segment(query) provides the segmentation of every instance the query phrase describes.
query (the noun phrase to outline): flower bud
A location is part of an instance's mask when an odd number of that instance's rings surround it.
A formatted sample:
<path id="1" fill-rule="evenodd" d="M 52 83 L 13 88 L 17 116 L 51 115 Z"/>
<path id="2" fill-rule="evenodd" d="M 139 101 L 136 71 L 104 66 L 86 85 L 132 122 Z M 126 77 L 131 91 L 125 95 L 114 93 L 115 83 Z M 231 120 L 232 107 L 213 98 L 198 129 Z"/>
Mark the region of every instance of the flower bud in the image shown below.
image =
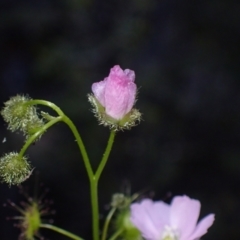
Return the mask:
<path id="1" fill-rule="evenodd" d="M 41 119 L 39 117 L 35 106 L 28 104 L 28 101 L 32 100 L 29 97 L 17 95 L 17 96 L 11 98 L 6 103 L 5 101 L 5 106 L 1 112 L 1 116 L 2 115 L 4 120 L 8 123 L 8 129 L 9 129 L 14 132 L 14 131 L 21 130 L 27 138 L 28 138 L 42 128 L 45 122 Z"/>
<path id="2" fill-rule="evenodd" d="M 123 70 L 117 65 L 110 70 L 110 74 L 102 81 L 93 84 L 92 87 L 93 95 L 88 96 L 90 103 L 93 105 L 94 109 L 93 111 L 101 124 L 105 126 L 108 126 L 112 129 L 118 130 L 125 129 L 129 129 L 133 126 L 140 121 L 141 115 L 139 111 L 132 108 L 136 101 L 136 96 L 137 88 L 134 82 L 135 78 L 135 74 L 134 71 L 127 69 Z"/>
<path id="3" fill-rule="evenodd" d="M 3 182 L 5 182 L 10 185 L 17 185 L 23 182 L 30 176 L 32 172 L 31 167 L 25 156 L 20 156 L 18 153 L 13 152 L 6 154 L 0 158 L 0 178 L 1 178 Z"/>
<path id="4" fill-rule="evenodd" d="M 140 232 L 132 223 L 130 219 L 130 212 L 129 208 L 128 208 L 124 210 L 119 212 L 116 219 L 116 228 L 119 229 L 123 229 L 123 231 L 121 235 L 122 239 L 129 240 L 143 240 L 143 239 Z"/>
<path id="5" fill-rule="evenodd" d="M 24 131 L 24 135 L 25 135 L 27 139 L 40 130 L 41 130 L 41 129 L 44 125 L 44 121 L 37 116 L 39 115 L 35 114 L 35 115 L 33 114 L 30 119 L 29 119 L 25 121 L 25 125 L 23 129 L 22 130 Z M 37 139 L 38 139 L 42 136 L 40 135 Z"/>
<path id="6" fill-rule="evenodd" d="M 5 106 L 1 112 L 1 116 L 2 115 L 4 120 L 9 124 L 8 127 L 11 131 L 15 131 L 21 129 L 25 126 L 25 124 L 24 120 L 28 119 L 30 114 L 31 115 L 36 112 L 35 111 L 35 107 L 31 105 L 25 104 L 30 100 L 28 97 L 24 96 L 16 95 L 18 96 L 11 97 L 8 101 L 4 103 Z"/>
<path id="7" fill-rule="evenodd" d="M 132 196 L 126 196 L 125 194 L 121 193 L 114 193 L 112 197 L 111 204 L 110 204 L 112 208 L 116 208 L 117 211 L 114 226 L 116 231 L 121 230 L 121 239 L 130 240 L 142 240 L 142 238 L 139 230 L 134 226 L 130 220 L 130 206 L 132 202 L 136 197 L 136 193 Z"/>

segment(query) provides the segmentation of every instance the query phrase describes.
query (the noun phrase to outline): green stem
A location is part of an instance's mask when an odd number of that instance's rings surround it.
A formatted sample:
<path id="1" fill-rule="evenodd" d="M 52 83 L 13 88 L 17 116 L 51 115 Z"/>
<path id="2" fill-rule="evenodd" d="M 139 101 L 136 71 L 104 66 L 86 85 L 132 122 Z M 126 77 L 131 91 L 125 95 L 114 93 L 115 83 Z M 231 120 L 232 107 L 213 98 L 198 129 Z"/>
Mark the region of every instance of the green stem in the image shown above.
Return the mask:
<path id="1" fill-rule="evenodd" d="M 125 229 L 121 228 L 115 232 L 112 236 L 112 237 L 108 239 L 110 240 L 115 240 L 124 230 Z"/>
<path id="2" fill-rule="evenodd" d="M 75 137 L 79 148 L 85 165 L 90 182 L 94 177 L 93 171 L 91 166 L 89 158 L 82 140 L 78 131 L 76 127 L 70 119 L 69 119 L 65 114 L 62 119 L 62 121 L 68 125 L 72 132 L 74 136 Z"/>
<path id="3" fill-rule="evenodd" d="M 83 240 L 83 238 L 80 238 L 80 237 L 65 230 L 50 224 L 41 224 L 40 227 L 43 228 L 49 229 L 59 233 L 60 234 L 64 235 L 72 239 L 77 240 Z"/>
<path id="4" fill-rule="evenodd" d="M 106 164 L 110 153 L 113 145 L 114 140 L 116 133 L 114 130 L 111 130 L 110 135 L 106 149 L 103 155 L 103 157 L 101 161 L 95 174 L 95 176 L 97 180 L 98 181 L 104 168 Z"/>
<path id="5" fill-rule="evenodd" d="M 104 225 L 103 229 L 102 236 L 101 240 L 106 240 L 107 234 L 108 229 L 109 225 L 110 222 L 112 217 L 114 214 L 116 210 L 116 208 L 112 208 L 108 215 L 107 215 Z"/>
<path id="6" fill-rule="evenodd" d="M 31 100 L 27 102 L 27 104 L 38 105 L 42 105 L 47 106 L 51 108 L 61 116 L 62 118 L 61 120 L 67 124 L 73 133 L 73 134 L 75 137 L 81 153 L 83 158 L 84 163 L 87 171 L 88 176 L 90 180 L 90 182 L 94 175 L 93 172 L 85 147 L 79 133 L 77 129 L 73 123 L 63 112 L 60 108 L 53 103 L 48 101 L 36 99 L 37 100 Z"/>
<path id="7" fill-rule="evenodd" d="M 29 138 L 24 145 L 21 150 L 19 154 L 21 156 L 23 156 L 25 152 L 35 139 L 39 136 L 45 131 L 53 125 L 62 120 L 62 117 L 60 116 L 58 117 L 57 117 L 50 121 L 46 124 L 38 131 Z"/>
<path id="8" fill-rule="evenodd" d="M 92 220 L 93 236 L 93 240 L 99 240 L 99 214 L 98 197 L 98 182 L 96 178 L 94 176 L 90 181 L 91 200 L 92 212 Z"/>
<path id="9" fill-rule="evenodd" d="M 98 196 L 98 182 L 102 172 L 105 166 L 112 148 L 112 147 L 114 140 L 115 135 L 115 131 L 112 130 L 110 134 L 110 135 L 106 149 L 104 153 L 101 161 L 94 175 L 90 180 L 91 200 L 92 207 L 93 225 L 93 239 L 95 240 L 99 240 L 99 215 Z"/>
<path id="10" fill-rule="evenodd" d="M 79 133 L 76 127 L 70 119 L 63 113 L 59 107 L 52 103 L 44 100 L 31 100 L 27 103 L 30 104 L 36 105 L 38 104 L 47 106 L 53 109 L 61 117 L 57 117 L 58 121 L 62 121 L 68 125 L 76 139 L 79 148 L 86 168 L 90 183 L 91 199 L 92 211 L 93 223 L 92 221 L 93 227 L 93 240 L 99 240 L 99 217 L 98 196 L 98 182 L 102 172 L 107 162 L 109 155 L 111 151 L 115 136 L 115 131 L 111 131 L 107 146 L 100 163 L 97 169 L 95 175 L 94 173 L 88 156 L 84 145 Z M 23 154 L 31 143 L 39 134 L 36 133 L 29 139 L 21 150 L 20 154 Z M 54 124 L 55 119 L 49 122 L 49 123 L 45 125 L 47 128 Z"/>
<path id="11" fill-rule="evenodd" d="M 58 106 L 51 102 L 45 100 L 35 99 L 36 100 L 31 100 L 26 103 L 26 104 L 31 105 L 43 105 L 47 106 L 51 108 L 56 112 L 57 112 L 59 116 L 63 116 L 64 114 L 60 108 Z"/>

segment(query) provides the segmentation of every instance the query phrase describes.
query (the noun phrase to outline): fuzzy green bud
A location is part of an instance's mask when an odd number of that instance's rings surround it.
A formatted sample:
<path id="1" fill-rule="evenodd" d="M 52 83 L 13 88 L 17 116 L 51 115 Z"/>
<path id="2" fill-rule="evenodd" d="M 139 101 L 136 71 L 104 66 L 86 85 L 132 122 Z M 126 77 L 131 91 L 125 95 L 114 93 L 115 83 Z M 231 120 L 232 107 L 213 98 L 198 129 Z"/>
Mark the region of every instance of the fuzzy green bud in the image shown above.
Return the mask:
<path id="1" fill-rule="evenodd" d="M 22 129 L 27 139 L 37 132 L 41 130 L 41 129 L 44 125 L 44 121 L 43 120 L 39 118 L 37 114 L 33 114 L 29 119 L 25 121 L 25 125 L 23 129 Z M 38 139 L 42 136 L 40 135 L 37 139 Z"/>
<path id="2" fill-rule="evenodd" d="M 117 229 L 123 229 L 122 233 L 121 234 L 122 239 L 127 240 L 143 240 L 143 239 L 139 230 L 134 226 L 130 220 L 130 212 L 129 208 L 122 211 L 119 211 L 119 212 L 116 219 L 116 225 L 115 225 Z"/>
<path id="3" fill-rule="evenodd" d="M 1 178 L 3 182 L 5 182 L 10 185 L 17 185 L 23 182 L 31 175 L 32 171 L 31 167 L 25 156 L 20 156 L 18 153 L 13 152 L 6 154 L 0 158 L 0 178 Z"/>
<path id="4" fill-rule="evenodd" d="M 116 230 L 121 230 L 121 234 L 119 239 L 130 240 L 143 240 L 139 231 L 132 223 L 130 220 L 130 206 L 132 202 L 138 195 L 134 195 L 129 197 L 121 193 L 117 193 L 112 196 L 111 204 L 110 204 L 112 208 L 116 208 L 117 210 L 115 222 L 115 226 L 114 224 Z"/>
<path id="5" fill-rule="evenodd" d="M 8 123 L 8 127 L 11 131 L 15 131 L 21 129 L 25 127 L 25 120 L 29 118 L 29 116 L 35 113 L 36 111 L 34 106 L 26 104 L 30 100 L 29 98 L 25 96 L 18 95 L 13 97 L 12 97 L 6 102 L 3 104 L 5 105 L 2 111 L 1 112 L 1 116 L 2 114 L 4 120 Z"/>
<path id="6" fill-rule="evenodd" d="M 1 112 L 1 116 L 2 114 L 4 120 L 8 123 L 8 129 L 14 132 L 15 131 L 19 130 L 23 132 L 27 139 L 28 138 L 32 136 L 32 135 L 41 129 L 44 125 L 44 121 L 40 118 L 39 118 L 36 107 L 28 103 L 31 99 L 29 97 L 25 96 L 18 95 L 13 97 L 12 97 L 6 102 L 3 104 L 5 105 L 2 111 Z"/>

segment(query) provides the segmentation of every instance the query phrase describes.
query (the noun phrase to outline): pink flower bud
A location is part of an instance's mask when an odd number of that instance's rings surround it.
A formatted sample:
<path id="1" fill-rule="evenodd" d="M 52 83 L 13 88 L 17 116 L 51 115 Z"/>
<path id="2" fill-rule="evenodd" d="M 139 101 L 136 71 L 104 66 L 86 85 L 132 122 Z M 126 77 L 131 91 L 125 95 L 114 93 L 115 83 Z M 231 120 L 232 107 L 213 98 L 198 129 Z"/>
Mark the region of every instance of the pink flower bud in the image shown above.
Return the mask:
<path id="1" fill-rule="evenodd" d="M 127 69 L 123 71 L 118 64 L 110 70 L 110 75 L 102 81 L 92 84 L 92 90 L 95 97 L 99 102 L 105 109 L 106 114 L 114 119 L 119 120 L 123 118 L 127 113 L 129 113 L 133 106 L 135 101 L 137 88 L 134 82 L 135 78 L 135 74 L 134 71 Z"/>
<path id="2" fill-rule="evenodd" d="M 134 71 L 128 69 L 122 70 L 119 65 L 115 65 L 110 71 L 110 75 L 102 81 L 93 84 L 92 89 L 93 95 L 88 95 L 90 103 L 94 106 L 94 112 L 100 123 L 111 128 L 116 130 L 123 129 L 129 129 L 133 126 L 135 126 L 137 121 L 140 122 L 141 115 L 138 110 L 133 108 L 134 104 L 136 100 L 136 96 L 137 88 L 134 82 L 135 78 L 135 74 Z"/>

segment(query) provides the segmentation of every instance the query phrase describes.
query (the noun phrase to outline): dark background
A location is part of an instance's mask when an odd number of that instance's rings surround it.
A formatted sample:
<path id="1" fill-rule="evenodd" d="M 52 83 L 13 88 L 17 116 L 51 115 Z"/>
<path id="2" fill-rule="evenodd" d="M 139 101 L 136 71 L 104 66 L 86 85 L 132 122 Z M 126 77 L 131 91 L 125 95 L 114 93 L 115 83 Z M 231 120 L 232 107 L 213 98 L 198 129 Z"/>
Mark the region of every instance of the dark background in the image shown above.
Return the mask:
<path id="1" fill-rule="evenodd" d="M 21 93 L 28 94 L 33 98 L 45 99 L 54 102 L 73 120 L 80 132 L 90 156 L 93 165 L 96 166 L 103 153 L 109 133 L 108 129 L 98 125 L 90 110 L 90 105 L 87 100 L 87 94 L 91 92 L 91 85 L 107 76 L 111 67 L 118 64 L 124 69 L 129 68 L 136 72 L 136 82 L 139 88 L 137 107 L 143 114 L 143 120 L 140 125 L 128 131 L 118 133 L 115 144 L 108 163 L 100 182 L 100 210 L 102 215 L 106 215 L 105 207 L 109 202 L 113 193 L 120 191 L 123 182 L 129 180 L 133 194 L 144 190 L 156 192 L 154 199 L 172 200 L 170 196 L 185 194 L 202 202 L 201 217 L 212 212 L 216 214 L 216 221 L 204 239 L 214 239 L 223 240 L 240 238 L 240 148 L 240 116 L 239 112 L 240 102 L 239 87 L 240 65 L 240 2 L 232 0 L 203 0 L 199 1 L 155 0 L 24 0 L 0 0 L 0 102 L 8 101 L 9 97 Z M 62 124 L 58 124 L 49 130 L 36 145 L 31 147 L 28 152 L 32 164 L 40 174 L 40 180 L 50 189 L 47 198 L 53 199 L 56 212 L 54 219 L 56 225 L 80 235 L 86 239 L 91 239 L 91 227 L 88 179 L 74 139 L 68 128 Z M 1 144 L 1 154 L 11 151 L 17 151 L 21 148 L 23 141 L 21 134 L 10 133 L 1 119 L 0 137 L 8 140 Z M 19 231 L 13 228 L 13 221 L 5 221 L 6 216 L 16 216 L 20 214 L 8 208 L 2 208 L 0 216 L 1 240 L 18 239 Z M 9 187 L 2 183 L 0 198 L 2 205 L 8 198 L 17 203 L 21 200 L 16 187 Z M 46 230 L 41 233 L 48 239 L 68 239 Z M 35 179 L 34 176 L 25 183 L 33 193 Z"/>

